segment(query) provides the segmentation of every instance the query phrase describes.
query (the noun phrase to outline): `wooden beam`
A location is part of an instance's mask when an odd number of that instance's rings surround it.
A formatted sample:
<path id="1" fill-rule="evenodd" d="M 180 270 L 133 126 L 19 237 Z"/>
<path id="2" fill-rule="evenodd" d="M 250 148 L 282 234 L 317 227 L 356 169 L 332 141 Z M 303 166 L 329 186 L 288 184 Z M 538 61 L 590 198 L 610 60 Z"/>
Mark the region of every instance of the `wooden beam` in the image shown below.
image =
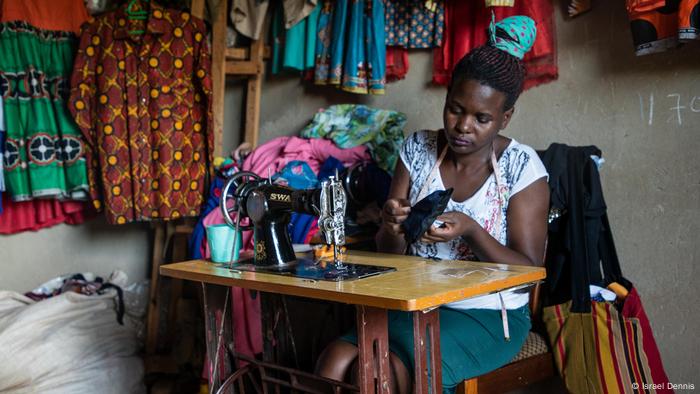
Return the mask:
<path id="1" fill-rule="evenodd" d="M 262 79 L 264 71 L 263 60 L 264 45 L 262 40 L 255 40 L 251 46 L 251 62 L 255 62 L 259 66 L 260 73 L 249 78 L 247 86 L 246 103 L 245 134 L 244 141 L 251 143 L 253 147 L 257 146 L 259 137 L 260 109 L 261 93 Z"/>
<path id="2" fill-rule="evenodd" d="M 225 68 L 227 75 L 247 75 L 256 76 L 262 72 L 262 66 L 259 64 L 252 61 L 227 61 Z"/>
<path id="3" fill-rule="evenodd" d="M 192 0 L 191 7 L 191 14 L 201 19 L 205 18 L 204 17 L 205 7 L 205 0 Z"/>
<path id="4" fill-rule="evenodd" d="M 212 53 L 212 79 L 213 87 L 212 102 L 213 130 L 208 131 L 214 133 L 214 156 L 222 156 L 223 152 L 224 101 L 225 95 L 225 89 L 226 67 L 225 60 L 228 6 L 228 1 L 224 0 L 220 0 L 216 9 L 212 12 L 213 16 Z"/>
<path id="5" fill-rule="evenodd" d="M 249 48 L 237 47 L 230 47 L 226 49 L 226 60 L 249 60 L 250 52 Z M 270 59 L 270 47 L 265 45 L 263 52 L 263 59 Z"/>

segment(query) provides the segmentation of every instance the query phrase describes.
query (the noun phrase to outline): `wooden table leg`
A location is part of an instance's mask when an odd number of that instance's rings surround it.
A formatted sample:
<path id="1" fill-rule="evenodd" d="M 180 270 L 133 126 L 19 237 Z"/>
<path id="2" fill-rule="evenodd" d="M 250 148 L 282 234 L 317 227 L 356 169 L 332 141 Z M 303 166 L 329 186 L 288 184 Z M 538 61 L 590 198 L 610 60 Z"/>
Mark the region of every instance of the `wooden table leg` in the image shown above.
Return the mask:
<path id="1" fill-rule="evenodd" d="M 206 346 L 207 346 L 207 369 L 209 381 L 209 393 L 216 393 L 222 383 L 233 371 L 233 366 L 227 352 L 228 346 L 225 342 L 233 339 L 231 320 L 231 305 L 230 303 L 231 293 L 230 287 L 202 283 L 203 289 L 203 299 L 205 318 Z M 233 386 L 227 392 L 233 393 Z"/>
<path id="2" fill-rule="evenodd" d="M 415 368 L 414 372 L 415 378 L 414 387 L 416 393 L 429 393 L 438 394 L 442 393 L 441 358 L 440 346 L 439 309 L 437 308 L 428 312 L 418 311 L 413 312 L 415 363 Z M 428 354 L 430 358 L 430 370 L 428 367 Z"/>
<path id="3" fill-rule="evenodd" d="M 389 366 L 389 359 L 387 309 L 357 305 L 357 324 L 359 357 L 360 392 L 364 394 L 377 393 L 390 393 L 389 380 L 390 373 Z"/>

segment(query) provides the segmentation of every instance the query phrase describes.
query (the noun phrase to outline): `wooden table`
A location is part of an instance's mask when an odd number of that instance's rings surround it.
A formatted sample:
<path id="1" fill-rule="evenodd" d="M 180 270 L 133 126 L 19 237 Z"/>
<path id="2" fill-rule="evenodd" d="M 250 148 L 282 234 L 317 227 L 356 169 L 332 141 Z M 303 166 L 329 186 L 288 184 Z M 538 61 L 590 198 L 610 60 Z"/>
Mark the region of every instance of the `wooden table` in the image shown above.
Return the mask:
<path id="1" fill-rule="evenodd" d="M 388 393 L 389 362 L 388 351 L 387 309 L 413 312 L 415 356 L 414 385 L 418 393 L 441 393 L 441 364 L 440 360 L 438 307 L 448 303 L 536 282 L 545 278 L 545 268 L 459 261 L 436 261 L 419 257 L 350 251 L 346 260 L 352 263 L 396 267 L 396 271 L 358 280 L 341 282 L 317 281 L 278 275 L 236 271 L 202 260 L 198 260 L 161 266 L 160 274 L 171 277 L 202 282 L 205 287 L 205 309 L 208 325 L 219 308 L 208 308 L 207 303 L 222 304 L 221 296 L 216 300 L 207 299 L 207 285 L 232 286 L 272 293 L 313 298 L 356 305 L 359 348 L 360 388 L 362 393 Z M 217 387 L 220 381 L 210 381 L 210 387 Z M 431 359 L 429 373 L 427 360 L 428 352 Z M 217 342 L 212 349 L 219 349 Z M 223 333 L 219 333 L 217 341 L 221 338 Z M 375 344 L 378 351 L 374 352 Z"/>

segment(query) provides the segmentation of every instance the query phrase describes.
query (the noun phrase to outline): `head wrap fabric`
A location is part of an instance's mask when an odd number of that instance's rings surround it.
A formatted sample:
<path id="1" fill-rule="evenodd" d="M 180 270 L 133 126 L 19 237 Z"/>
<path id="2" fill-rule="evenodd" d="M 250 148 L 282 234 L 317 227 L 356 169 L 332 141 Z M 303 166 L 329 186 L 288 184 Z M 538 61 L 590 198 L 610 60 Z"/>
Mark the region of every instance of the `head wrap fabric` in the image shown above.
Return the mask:
<path id="1" fill-rule="evenodd" d="M 505 18 L 496 24 L 495 20 L 495 16 L 492 12 L 492 20 L 489 26 L 489 31 L 490 45 L 506 52 L 520 59 L 531 49 L 534 44 L 537 31 L 534 20 L 526 16 L 517 15 Z M 496 35 L 498 29 L 502 30 L 506 35 L 506 37 Z"/>

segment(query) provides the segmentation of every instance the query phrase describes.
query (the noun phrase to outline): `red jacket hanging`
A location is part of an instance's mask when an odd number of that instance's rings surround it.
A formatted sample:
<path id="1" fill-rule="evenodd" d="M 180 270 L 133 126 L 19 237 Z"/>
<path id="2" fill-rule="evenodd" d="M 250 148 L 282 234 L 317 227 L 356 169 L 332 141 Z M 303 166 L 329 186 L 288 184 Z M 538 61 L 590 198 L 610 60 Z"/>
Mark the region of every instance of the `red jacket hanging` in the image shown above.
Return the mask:
<path id="1" fill-rule="evenodd" d="M 537 37 L 533 47 L 525 56 L 524 60 L 527 72 L 524 88 L 528 88 L 557 79 L 558 75 L 553 7 L 549 0 L 521 0 L 516 2 L 514 7 L 497 7 L 487 8 L 482 1 L 447 0 L 445 7 L 445 30 L 442 47 L 435 49 L 433 67 L 433 82 L 442 85 L 447 85 L 451 77 L 451 72 L 458 61 L 472 49 L 487 43 L 488 38 L 487 31 L 488 25 L 491 20 L 491 10 L 494 11 L 497 21 L 509 16 L 518 15 L 527 15 L 535 21 L 537 29 Z"/>

